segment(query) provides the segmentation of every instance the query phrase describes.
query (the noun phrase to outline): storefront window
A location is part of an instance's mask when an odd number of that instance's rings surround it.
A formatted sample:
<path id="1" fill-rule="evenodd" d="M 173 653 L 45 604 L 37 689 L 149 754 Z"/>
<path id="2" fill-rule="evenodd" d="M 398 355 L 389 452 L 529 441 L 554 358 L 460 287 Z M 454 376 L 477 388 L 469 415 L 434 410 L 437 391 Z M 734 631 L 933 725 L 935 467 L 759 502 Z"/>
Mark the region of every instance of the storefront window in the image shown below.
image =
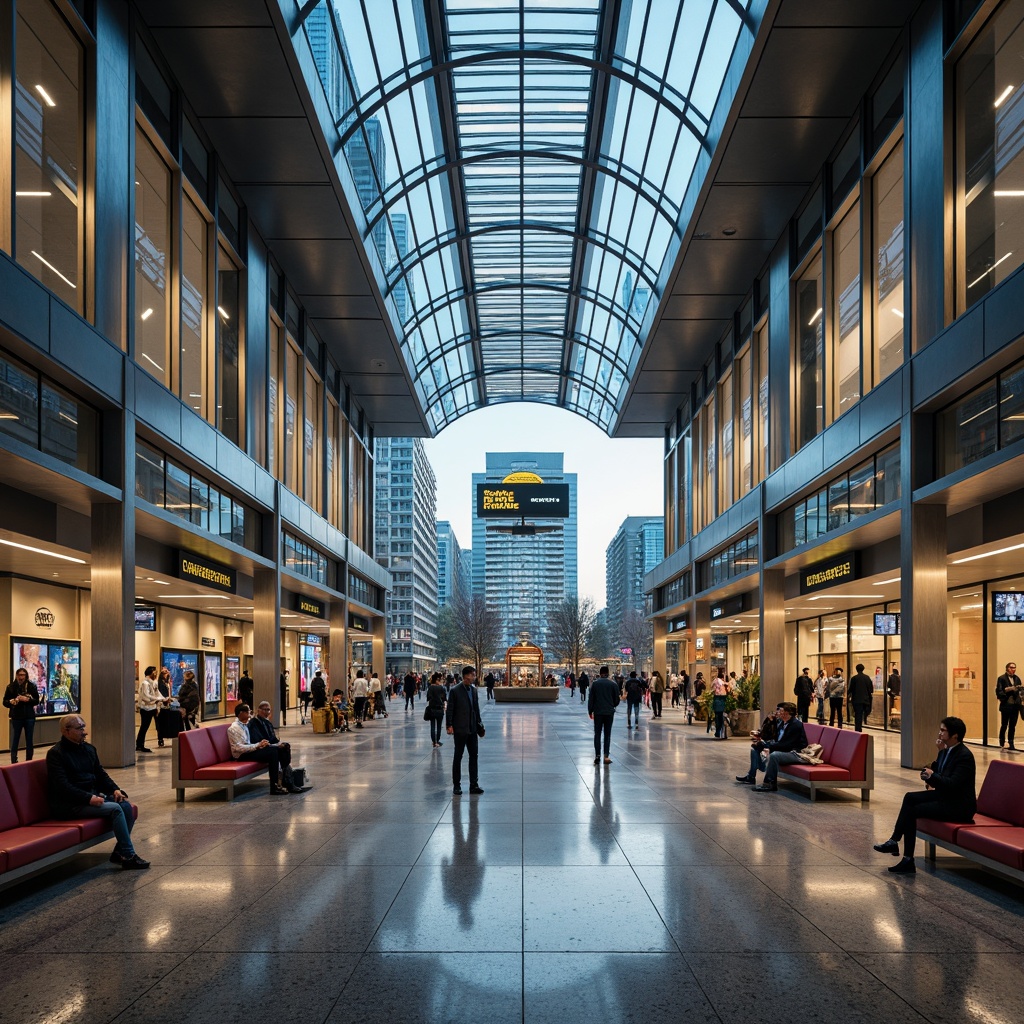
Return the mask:
<path id="1" fill-rule="evenodd" d="M 947 628 L 948 662 L 950 693 L 950 714 L 962 718 L 967 727 L 967 739 L 979 743 L 984 737 L 984 693 L 986 685 L 983 664 L 984 640 L 984 602 L 981 586 L 950 592 L 947 599 L 948 624 Z M 994 713 L 989 723 L 989 735 L 998 730 L 998 714 Z"/>
<path id="2" fill-rule="evenodd" d="M 90 474 L 97 474 L 98 467 L 99 414 L 95 409 L 77 399 L 61 388 L 45 380 L 41 382 L 40 419 L 40 436 L 39 447 L 41 451 Z"/>
<path id="3" fill-rule="evenodd" d="M 1021 118 L 1024 114 L 1024 91 L 1019 70 L 1024 56 L 1024 0 L 1007 0 L 998 7 L 956 66 L 957 142 L 957 197 L 961 235 L 958 254 L 958 312 L 970 307 L 1019 267 L 1024 259 L 1024 152 L 1019 143 Z"/>
<path id="4" fill-rule="evenodd" d="M 0 362 L 0 430 L 5 434 L 33 447 L 37 444 L 39 418 L 38 378 L 35 372 L 9 358 L 2 358 Z"/>
<path id="5" fill-rule="evenodd" d="M 182 204 L 182 255 L 180 329 L 180 372 L 182 400 L 200 416 L 205 416 L 208 391 L 207 328 L 208 297 L 207 273 L 207 223 L 193 202 L 186 195 Z"/>
<path id="6" fill-rule="evenodd" d="M 170 249 L 171 172 L 142 130 L 136 130 L 135 202 L 135 358 L 139 365 L 166 386 L 170 386 L 169 360 L 170 350 L 170 306 L 168 294 L 168 281 Z"/>
<path id="7" fill-rule="evenodd" d="M 999 386 L 1000 446 L 1006 446 L 1024 437 L 1024 363 L 1018 365 L 1000 377 Z"/>
<path id="8" fill-rule="evenodd" d="M 241 408 L 240 347 L 241 341 L 239 321 L 240 297 L 240 272 L 222 245 L 218 250 L 217 278 L 218 282 L 217 333 L 217 402 L 216 417 L 210 417 L 220 431 L 230 440 L 239 445 L 244 443 L 243 419 L 240 413 Z"/>
<path id="9" fill-rule="evenodd" d="M 875 373 L 876 382 L 882 381 L 899 367 L 903 360 L 904 287 L 903 146 L 902 140 L 887 158 L 873 179 L 873 239 L 875 262 L 873 282 Z"/>
<path id="10" fill-rule="evenodd" d="M 824 426 L 822 261 L 819 253 L 796 283 L 796 356 L 795 360 L 796 380 L 796 448 L 801 448 L 820 433 Z"/>
<path id="11" fill-rule="evenodd" d="M 967 396 L 940 414 L 940 474 L 944 475 L 995 452 L 998 447 L 999 416 L 996 381 L 991 381 Z"/>
<path id="12" fill-rule="evenodd" d="M 307 368 L 305 374 L 305 409 L 303 438 L 304 460 L 304 498 L 309 505 L 319 512 L 322 512 L 322 489 L 323 471 L 321 445 L 322 395 L 322 385 L 316 376 Z"/>
<path id="13" fill-rule="evenodd" d="M 725 374 L 719 389 L 719 425 L 719 509 L 725 512 L 734 502 L 734 414 L 734 374 L 730 371 Z"/>
<path id="14" fill-rule="evenodd" d="M 15 68 L 15 257 L 21 265 L 79 313 L 84 311 L 83 265 L 84 209 L 84 117 L 83 94 L 84 58 L 82 45 L 48 0 L 18 0 L 17 8 Z"/>
<path id="15" fill-rule="evenodd" d="M 860 249 L 860 206 L 857 202 L 833 231 L 832 306 L 832 366 L 830 375 L 833 382 L 833 403 L 832 418 L 837 418 L 854 406 L 861 396 L 861 302 Z"/>

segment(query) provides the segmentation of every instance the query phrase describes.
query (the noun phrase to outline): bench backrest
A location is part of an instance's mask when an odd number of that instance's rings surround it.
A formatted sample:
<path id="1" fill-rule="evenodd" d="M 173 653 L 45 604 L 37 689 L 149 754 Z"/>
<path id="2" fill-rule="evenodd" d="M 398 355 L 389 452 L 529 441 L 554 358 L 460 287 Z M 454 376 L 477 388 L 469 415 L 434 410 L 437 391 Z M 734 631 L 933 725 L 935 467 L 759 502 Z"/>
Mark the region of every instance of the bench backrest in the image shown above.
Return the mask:
<path id="1" fill-rule="evenodd" d="M 828 762 L 835 767 L 849 770 L 851 779 L 857 780 L 866 778 L 866 758 L 869 739 L 867 734 L 848 729 L 838 730 Z"/>
<path id="2" fill-rule="evenodd" d="M 194 729 L 178 733 L 177 741 L 179 779 L 194 780 L 196 769 L 206 767 L 217 762 L 218 758 L 208 729 Z"/>
<path id="3" fill-rule="evenodd" d="M 824 727 L 816 723 L 804 723 L 804 729 L 808 744 L 817 743 L 821 743 L 821 734 Z"/>
<path id="4" fill-rule="evenodd" d="M 6 772 L 0 770 L 0 831 L 5 831 L 19 827 L 21 823 L 18 818 L 17 811 L 6 781 Z"/>
<path id="5" fill-rule="evenodd" d="M 47 767 L 45 758 L 11 765 L 4 767 L 4 773 L 21 825 L 26 826 L 34 822 L 51 818 L 47 786 Z"/>
<path id="6" fill-rule="evenodd" d="M 232 756 L 227 734 L 229 726 L 228 724 L 220 724 L 203 731 L 209 732 L 216 754 L 216 762 L 232 761 Z"/>
<path id="7" fill-rule="evenodd" d="M 993 760 L 989 765 L 978 797 L 977 808 L 979 813 L 1020 826 L 1024 826 L 1024 764 L 1018 764 L 1005 760 Z"/>
<path id="8" fill-rule="evenodd" d="M 816 742 L 820 743 L 822 747 L 821 757 L 824 763 L 828 764 L 832 764 L 832 757 L 836 741 L 842 731 L 834 727 L 824 726 L 820 726 L 820 737 Z"/>

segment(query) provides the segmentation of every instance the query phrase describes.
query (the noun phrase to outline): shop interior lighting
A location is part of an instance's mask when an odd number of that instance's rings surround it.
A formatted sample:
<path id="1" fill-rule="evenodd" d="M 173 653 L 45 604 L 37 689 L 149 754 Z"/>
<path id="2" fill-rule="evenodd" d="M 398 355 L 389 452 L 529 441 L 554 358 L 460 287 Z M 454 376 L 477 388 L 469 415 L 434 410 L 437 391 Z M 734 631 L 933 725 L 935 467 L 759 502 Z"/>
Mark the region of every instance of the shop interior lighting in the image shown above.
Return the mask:
<path id="1" fill-rule="evenodd" d="M 1024 197 L 1024 190 L 994 190 L 993 195 L 996 197 L 1012 197 L 1017 198 Z"/>
<path id="2" fill-rule="evenodd" d="M 994 403 L 974 415 L 963 421 L 959 424 L 961 427 L 965 426 L 974 420 L 990 412 L 997 407 Z"/>
<path id="3" fill-rule="evenodd" d="M 54 266 L 35 250 L 31 250 L 31 254 L 35 257 L 73 289 L 77 289 L 77 286 Z"/>
<path id="4" fill-rule="evenodd" d="M 85 560 L 80 558 L 69 556 L 52 551 L 4 539 L 0 539 L 0 545 L 2 545 L 67 561 L 79 564 L 87 564 Z"/>
<path id="5" fill-rule="evenodd" d="M 0 420 L 19 420 L 20 417 L 16 413 L 9 411 L 0 412 Z"/>
<path id="6" fill-rule="evenodd" d="M 821 316 L 823 312 L 823 307 L 819 307 L 817 310 L 808 322 L 808 326 L 813 326 Z"/>
<path id="7" fill-rule="evenodd" d="M 152 307 L 149 307 L 140 314 L 140 320 L 145 321 L 152 315 L 154 311 Z"/>
<path id="8" fill-rule="evenodd" d="M 142 358 L 143 358 L 150 362 L 159 372 L 163 373 L 163 367 L 159 364 L 146 353 L 141 353 Z"/>
<path id="9" fill-rule="evenodd" d="M 869 595 L 863 594 L 859 595 L 855 594 L 831 594 L 827 596 L 812 596 L 807 598 L 808 601 L 813 601 L 829 599 L 874 599 L 878 596 L 873 594 Z"/>
<path id="10" fill-rule="evenodd" d="M 209 600 L 229 600 L 229 597 L 225 595 L 199 594 L 165 594 L 164 599 L 186 599 Z"/>
<path id="11" fill-rule="evenodd" d="M 998 109 L 1014 91 L 1015 87 L 1013 84 L 1007 86 L 994 102 L 994 108 Z"/>
<path id="12" fill-rule="evenodd" d="M 40 198 L 52 196 L 52 191 L 16 191 L 16 197 L 35 197 Z"/>
<path id="13" fill-rule="evenodd" d="M 219 304 L 216 308 L 221 317 L 226 321 L 230 319 L 229 315 Z"/>
<path id="14" fill-rule="evenodd" d="M 900 319 L 904 319 L 904 313 L 902 310 L 895 307 L 891 307 L 891 312 Z"/>
<path id="15" fill-rule="evenodd" d="M 979 554 L 957 559 L 951 562 L 955 565 L 962 564 L 995 556 L 1024 548 L 1024 543 L 1022 543 Z"/>
<path id="16" fill-rule="evenodd" d="M 41 84 L 36 84 L 35 87 L 36 92 L 40 95 L 48 107 L 54 108 L 56 104 L 45 89 Z"/>
<path id="17" fill-rule="evenodd" d="M 1012 251 L 1005 254 L 977 278 L 968 285 L 968 289 L 972 288 L 982 281 L 986 277 L 994 271 L 1000 264 L 1013 255 Z"/>
<path id="18" fill-rule="evenodd" d="M 901 576 L 897 576 L 892 578 L 876 582 L 871 585 L 875 586 L 880 586 L 901 581 Z"/>

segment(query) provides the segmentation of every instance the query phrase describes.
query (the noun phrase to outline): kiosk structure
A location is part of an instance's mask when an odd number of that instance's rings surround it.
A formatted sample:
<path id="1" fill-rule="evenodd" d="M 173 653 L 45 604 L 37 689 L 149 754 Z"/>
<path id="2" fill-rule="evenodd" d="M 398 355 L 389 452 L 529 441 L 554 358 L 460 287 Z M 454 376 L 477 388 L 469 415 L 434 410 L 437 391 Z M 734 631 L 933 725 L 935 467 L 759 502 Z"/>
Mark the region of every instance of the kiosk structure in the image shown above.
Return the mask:
<path id="1" fill-rule="evenodd" d="M 507 649 L 505 661 L 505 685 L 494 687 L 495 700 L 502 702 L 551 703 L 559 700 L 559 686 L 544 686 L 543 650 L 524 639 Z"/>

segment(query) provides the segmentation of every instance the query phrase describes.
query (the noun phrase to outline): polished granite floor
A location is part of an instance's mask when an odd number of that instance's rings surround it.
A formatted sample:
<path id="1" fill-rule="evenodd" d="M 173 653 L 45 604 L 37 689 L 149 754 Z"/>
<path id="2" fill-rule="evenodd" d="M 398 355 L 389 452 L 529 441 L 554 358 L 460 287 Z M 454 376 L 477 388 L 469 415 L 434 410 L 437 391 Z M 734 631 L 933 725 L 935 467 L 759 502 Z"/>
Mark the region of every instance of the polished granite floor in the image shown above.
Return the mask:
<path id="1" fill-rule="evenodd" d="M 796 789 L 760 796 L 731 781 L 746 768 L 746 742 L 715 742 L 672 710 L 630 732 L 616 716 L 611 767 L 593 766 L 592 727 L 577 699 L 549 706 L 485 706 L 480 779 L 485 796 L 451 796 L 451 741 L 434 751 L 421 709 L 406 713 L 395 700 L 391 716 L 345 736 L 313 736 L 309 725 L 284 730 L 313 775 L 314 789 L 300 796 L 268 797 L 263 784 L 248 786 L 234 802 L 190 790 L 185 805 L 174 804 L 167 749 L 113 774 L 142 806 L 135 841 L 152 870 L 132 874 L 109 866 L 105 846 L 0 897 L 0 1020 L 6 1024 L 302 1022 L 600 1022 L 640 1021 L 963 1022 L 1000 1024 L 1024 1018 L 1024 891 L 949 856 L 909 877 L 891 877 L 870 844 L 887 835 L 903 792 L 919 780 L 898 767 L 897 738 L 876 734 L 877 789 L 869 806 L 851 794 L 823 795 L 815 805 Z"/>

